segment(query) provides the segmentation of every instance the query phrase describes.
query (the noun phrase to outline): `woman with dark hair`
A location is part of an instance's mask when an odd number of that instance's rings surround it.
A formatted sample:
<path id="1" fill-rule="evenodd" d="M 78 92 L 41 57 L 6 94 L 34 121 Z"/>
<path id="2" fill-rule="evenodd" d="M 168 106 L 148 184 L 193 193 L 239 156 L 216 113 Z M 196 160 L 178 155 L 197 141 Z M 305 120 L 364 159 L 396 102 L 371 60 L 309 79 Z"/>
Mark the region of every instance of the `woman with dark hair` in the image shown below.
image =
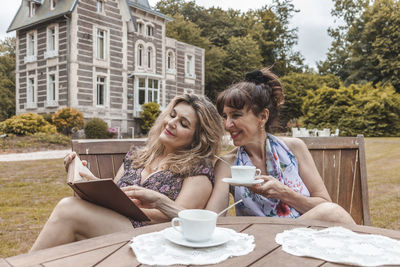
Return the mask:
<path id="1" fill-rule="evenodd" d="M 300 138 L 277 137 L 270 134 L 270 127 L 276 123 L 279 115 L 279 108 L 284 102 L 283 89 L 279 78 L 267 68 L 247 73 L 244 81 L 237 83 L 220 93 L 217 99 L 217 110 L 224 120 L 225 128 L 230 134 L 237 149 L 224 156 L 224 160 L 233 165 L 247 165 L 254 166 L 261 170 L 261 175 L 256 179 L 263 179 L 264 183 L 247 187 L 243 186 L 234 186 L 234 200 L 243 199 L 243 202 L 236 206 L 236 215 L 241 216 L 261 216 L 316 219 L 349 223 L 355 223 L 350 215 L 338 205 L 332 203 L 326 188 L 310 154 L 305 144 Z M 229 204 L 226 198 L 229 188 L 221 179 L 225 177 L 230 177 L 230 166 L 219 160 L 215 168 L 216 182 L 213 193 L 207 205 L 208 210 L 221 210 Z"/>
<path id="2" fill-rule="evenodd" d="M 261 170 L 261 175 L 256 179 L 263 179 L 265 183 L 249 186 L 232 186 L 235 201 L 243 198 L 243 202 L 236 206 L 236 215 L 241 216 L 260 216 L 313 219 L 346 223 L 354 223 L 354 221 L 346 211 L 337 204 L 332 203 L 329 195 L 311 155 L 303 141 L 297 138 L 277 137 L 270 134 L 270 127 L 277 121 L 280 107 L 284 102 L 284 95 L 282 86 L 278 77 L 267 68 L 247 73 L 244 81 L 234 84 L 219 94 L 216 105 L 219 113 L 223 118 L 225 129 L 230 133 L 234 144 L 237 148 L 223 157 L 223 161 L 218 159 L 215 168 L 216 182 L 206 208 L 218 212 L 222 210 L 228 206 L 229 185 L 221 180 L 225 177 L 231 177 L 230 165 L 251 165 Z M 171 218 L 181 209 L 164 198 L 160 198 L 157 194 L 146 194 L 143 189 L 136 188 L 131 194 L 138 204 L 147 205 L 160 209 Z"/>
<path id="3" fill-rule="evenodd" d="M 146 145 L 143 149 L 129 151 L 126 156 L 122 165 L 114 179 L 115 183 L 129 196 L 132 188 L 140 187 L 159 194 L 169 200 L 175 205 L 187 208 L 204 208 L 211 194 L 214 181 L 213 160 L 215 154 L 219 152 L 223 130 L 222 122 L 214 105 L 205 98 L 188 94 L 175 97 L 164 111 L 159 116 L 150 131 Z M 142 222 L 137 222 L 114 211 L 85 201 L 76 197 L 71 197 L 63 199 L 58 203 L 34 244 L 31 251 L 55 246 L 79 240 L 142 226 Z M 142 211 L 151 219 L 151 223 L 157 223 L 166 221 L 170 218 L 158 210 L 149 208 Z M 63 160 L 66 168 L 76 154 L 71 153 Z M 81 172 L 81 175 L 93 179 L 97 177 L 89 177 Z"/>

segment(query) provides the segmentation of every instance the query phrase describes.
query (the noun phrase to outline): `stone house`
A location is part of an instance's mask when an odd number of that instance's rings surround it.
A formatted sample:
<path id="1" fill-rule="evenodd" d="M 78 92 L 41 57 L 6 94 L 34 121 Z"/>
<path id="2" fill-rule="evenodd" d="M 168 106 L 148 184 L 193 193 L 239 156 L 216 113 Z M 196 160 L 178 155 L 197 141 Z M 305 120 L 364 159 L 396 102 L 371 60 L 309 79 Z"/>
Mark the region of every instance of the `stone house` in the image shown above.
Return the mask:
<path id="1" fill-rule="evenodd" d="M 54 112 L 60 108 L 68 106 L 82 111 L 86 120 L 95 117 L 103 118 L 111 127 L 119 127 L 122 132 L 128 132 L 130 127 L 134 127 L 138 131 L 137 118 L 141 109 L 141 104 L 148 102 L 158 102 L 163 109 L 174 96 L 187 92 L 204 95 L 205 74 L 204 65 L 204 49 L 166 37 L 166 23 L 172 19 L 152 9 L 147 0 L 22 0 L 20 7 L 7 31 L 16 31 L 17 46 L 16 53 L 16 114 L 28 112 L 45 113 Z"/>

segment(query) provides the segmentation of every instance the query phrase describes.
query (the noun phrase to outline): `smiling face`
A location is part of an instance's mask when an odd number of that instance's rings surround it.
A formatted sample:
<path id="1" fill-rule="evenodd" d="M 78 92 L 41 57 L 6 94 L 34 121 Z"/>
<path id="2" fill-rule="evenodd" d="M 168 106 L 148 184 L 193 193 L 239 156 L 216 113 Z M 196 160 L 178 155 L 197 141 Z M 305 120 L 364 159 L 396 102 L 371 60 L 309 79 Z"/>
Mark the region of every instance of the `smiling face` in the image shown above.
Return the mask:
<path id="1" fill-rule="evenodd" d="M 163 123 L 164 125 L 163 130 L 160 135 L 160 139 L 161 143 L 165 146 L 167 153 L 173 152 L 180 149 L 190 146 L 194 140 L 194 136 L 197 128 L 198 120 L 195 110 L 188 104 L 181 102 L 174 107 L 171 111 L 169 115 L 166 116 Z"/>
<path id="2" fill-rule="evenodd" d="M 225 128 L 230 134 L 233 140 L 234 146 L 244 146 L 251 143 L 255 143 L 259 142 L 261 130 L 265 123 L 265 121 L 261 116 L 257 116 L 246 106 L 242 109 L 236 109 L 228 106 L 224 106 L 222 116 L 224 120 L 224 124 Z"/>

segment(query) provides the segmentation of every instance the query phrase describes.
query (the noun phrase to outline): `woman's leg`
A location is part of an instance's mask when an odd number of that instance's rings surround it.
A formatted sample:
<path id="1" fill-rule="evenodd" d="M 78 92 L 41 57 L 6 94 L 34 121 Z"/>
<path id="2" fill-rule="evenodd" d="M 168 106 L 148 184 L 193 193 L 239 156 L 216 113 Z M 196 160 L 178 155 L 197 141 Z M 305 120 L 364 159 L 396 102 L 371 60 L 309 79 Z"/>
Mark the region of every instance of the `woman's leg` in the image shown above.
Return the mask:
<path id="1" fill-rule="evenodd" d="M 128 230 L 132 229 L 132 224 L 128 218 L 113 211 L 93 204 L 75 197 L 69 197 L 61 200 L 56 206 L 31 249 L 33 251 L 56 246 L 80 240 L 124 230 Z"/>
<path id="2" fill-rule="evenodd" d="M 355 222 L 349 213 L 342 208 L 342 207 L 337 204 L 329 202 L 325 202 L 318 205 L 310 210 L 298 218 L 302 220 L 307 219 L 314 219 L 323 221 L 336 222 L 346 224 L 355 224 Z"/>

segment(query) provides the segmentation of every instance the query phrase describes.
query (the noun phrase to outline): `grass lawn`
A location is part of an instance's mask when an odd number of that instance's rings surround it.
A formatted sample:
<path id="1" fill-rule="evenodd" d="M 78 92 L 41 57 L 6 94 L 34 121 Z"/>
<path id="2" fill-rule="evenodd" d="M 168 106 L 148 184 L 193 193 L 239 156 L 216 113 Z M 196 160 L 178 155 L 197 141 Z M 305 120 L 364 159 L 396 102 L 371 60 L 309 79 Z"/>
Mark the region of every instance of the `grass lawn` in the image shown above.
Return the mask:
<path id="1" fill-rule="evenodd" d="M 33 243 L 57 202 L 65 196 L 72 196 L 72 190 L 65 184 L 66 176 L 62 159 L 50 160 L 31 161 L 17 162 L 0 162 L 0 257 L 6 257 L 27 252 Z M 366 138 L 366 149 L 371 225 L 379 227 L 400 230 L 400 138 Z"/>

